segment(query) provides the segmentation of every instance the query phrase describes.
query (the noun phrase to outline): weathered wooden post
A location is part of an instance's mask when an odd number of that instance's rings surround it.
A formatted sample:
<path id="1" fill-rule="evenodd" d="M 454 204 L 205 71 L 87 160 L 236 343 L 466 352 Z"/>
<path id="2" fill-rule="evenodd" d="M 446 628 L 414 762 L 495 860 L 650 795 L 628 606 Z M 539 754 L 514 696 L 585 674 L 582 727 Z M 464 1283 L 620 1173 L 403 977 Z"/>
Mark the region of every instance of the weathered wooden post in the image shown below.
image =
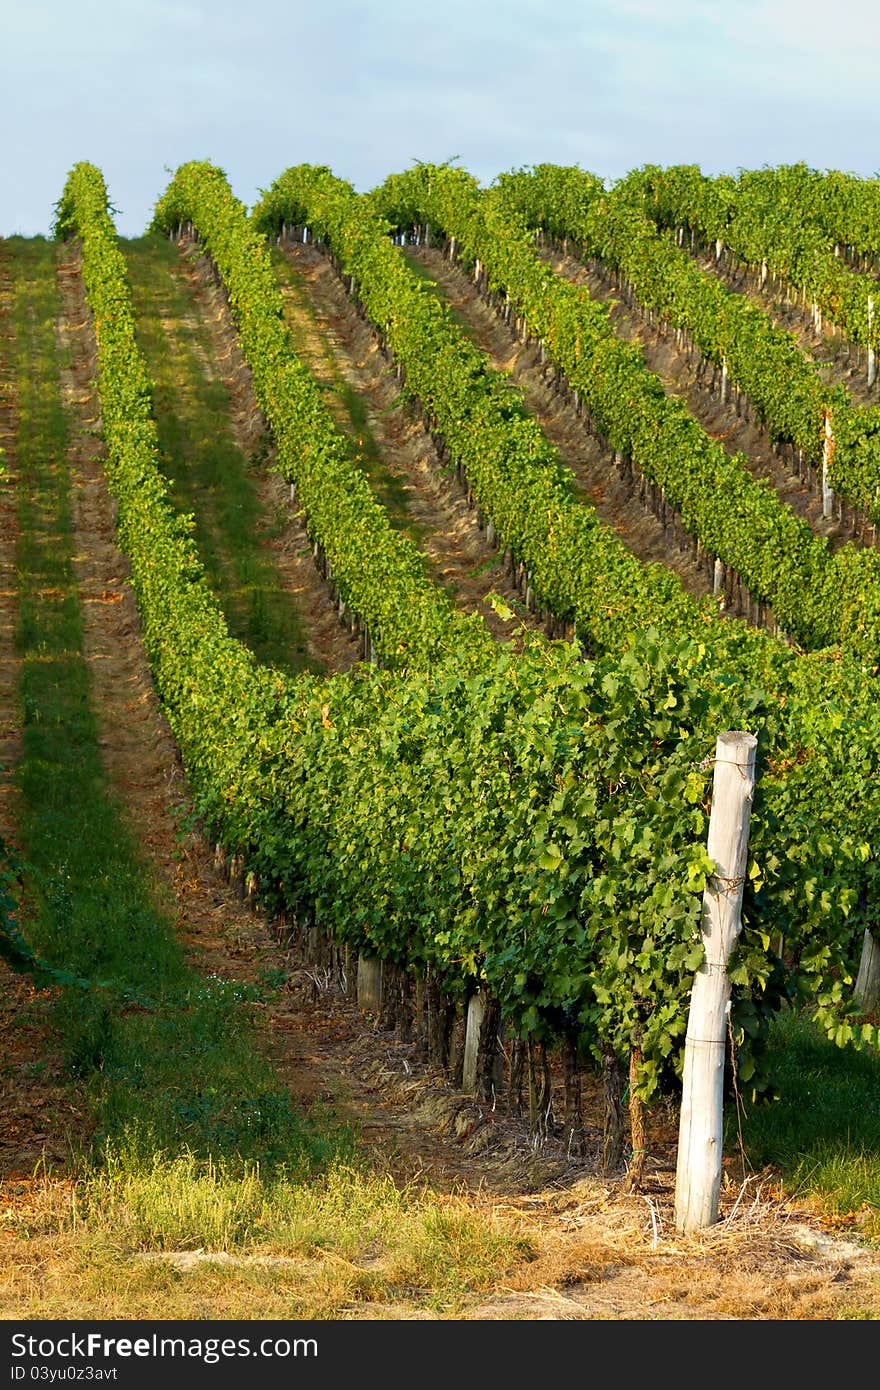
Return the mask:
<path id="1" fill-rule="evenodd" d="M 467 1004 L 463 1067 L 462 1089 L 469 1093 L 476 1093 L 478 1084 L 478 1055 L 486 1008 L 486 995 L 478 991 L 470 997 Z"/>
<path id="2" fill-rule="evenodd" d="M 382 962 L 379 957 L 367 956 L 359 954 L 357 964 L 356 994 L 358 1006 L 364 1011 L 378 1015 L 381 1011 L 383 1000 L 383 975 Z"/>
<path id="3" fill-rule="evenodd" d="M 830 484 L 830 472 L 835 448 L 830 411 L 827 407 L 823 412 L 824 424 L 821 480 L 822 492 L 822 515 L 825 519 L 833 517 L 834 494 Z"/>
<path id="4" fill-rule="evenodd" d="M 726 965 L 740 930 L 742 897 L 747 859 L 750 814 L 755 782 L 756 736 L 743 731 L 728 731 L 717 739 L 707 850 L 716 867 L 703 895 L 701 928 L 706 958 L 695 975 L 686 1037 L 675 1196 L 676 1229 L 686 1234 L 717 1222 L 720 1185 L 723 1130 L 723 1088 L 730 986 Z"/>
<path id="5" fill-rule="evenodd" d="M 462 1074 L 462 1090 L 490 1100 L 492 1088 L 500 1094 L 502 1079 L 500 1049 L 498 1045 L 499 1025 L 499 1012 L 497 1004 L 485 991 L 479 991 L 470 996 L 467 1007 Z"/>
<path id="6" fill-rule="evenodd" d="M 857 1001 L 867 1014 L 880 1010 L 880 941 L 866 926 L 864 934 L 860 964 L 854 992 Z"/>

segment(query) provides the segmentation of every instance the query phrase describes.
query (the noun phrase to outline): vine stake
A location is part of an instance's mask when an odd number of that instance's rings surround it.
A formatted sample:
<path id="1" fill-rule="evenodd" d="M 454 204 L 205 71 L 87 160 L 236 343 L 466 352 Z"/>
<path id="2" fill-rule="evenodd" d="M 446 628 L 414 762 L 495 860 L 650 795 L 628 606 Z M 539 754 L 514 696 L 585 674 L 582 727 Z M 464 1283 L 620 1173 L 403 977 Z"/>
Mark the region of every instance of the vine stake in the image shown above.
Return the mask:
<path id="1" fill-rule="evenodd" d="M 692 992 L 685 1048 L 675 1199 L 676 1229 L 685 1234 L 717 1222 L 721 1172 L 723 1125 L 723 1085 L 730 990 L 727 963 L 740 931 L 743 887 L 747 858 L 750 814 L 755 782 L 756 736 L 741 730 L 720 734 L 716 747 L 712 802 L 707 847 L 716 868 L 704 891 L 701 928 L 706 956 L 696 975 Z"/>

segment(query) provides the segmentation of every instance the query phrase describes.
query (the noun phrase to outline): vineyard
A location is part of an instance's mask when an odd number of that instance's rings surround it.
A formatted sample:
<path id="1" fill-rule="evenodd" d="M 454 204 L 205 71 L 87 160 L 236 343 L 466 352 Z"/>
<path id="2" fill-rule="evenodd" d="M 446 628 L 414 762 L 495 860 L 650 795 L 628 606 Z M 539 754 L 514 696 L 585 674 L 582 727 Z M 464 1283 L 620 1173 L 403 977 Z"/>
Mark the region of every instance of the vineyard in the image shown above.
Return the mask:
<path id="1" fill-rule="evenodd" d="M 46 1271 L 16 1294 L 16 1249 L 67 1242 L 97 1290 L 110 1228 L 170 1286 L 190 1257 L 253 1250 L 280 1269 L 277 1303 L 248 1285 L 245 1316 L 648 1317 L 878 1316 L 880 1085 L 880 548 L 880 198 L 876 182 L 796 165 L 710 178 L 695 167 L 642 167 L 613 184 L 575 166 L 514 169 L 483 187 L 460 166 L 417 164 L 364 194 L 323 166 L 289 167 L 248 211 L 217 166 L 195 161 L 176 170 L 142 238 L 121 240 L 101 170 L 76 164 L 56 204 L 52 238 L 0 239 L 2 746 L 0 750 L 0 1015 L 8 1056 L 0 1146 L 9 1256 L 0 1276 L 7 1316 L 89 1315 Z M 651 1256 L 682 1255 L 761 1235 L 762 1192 L 804 1194 L 862 1236 L 836 1303 L 820 1258 L 802 1302 L 744 1313 L 711 1290 L 682 1313 L 565 1299 L 560 1289 L 601 1281 L 599 1255 L 543 1245 L 526 1199 L 544 1181 L 569 1194 L 589 1181 Z M 748 1123 L 805 1106 L 811 1065 L 865 1128 L 833 1135 L 814 1111 L 816 1141 L 848 1150 L 863 1184 L 811 1178 L 818 1156 L 784 1157 Z M 733 747 L 741 818 L 730 859 L 719 850 L 724 748 Z M 516 1221 L 456 1206 L 450 1191 L 484 1184 L 519 1199 Z M 394 1149 L 367 1216 L 357 1130 Z M 189 1313 L 237 1317 L 244 1289 L 231 1282 Z M 446 1161 L 411 1138 L 419 1108 L 448 1139 Z M 325 1246 L 346 1269 L 323 1303 Z M 417 1181 L 430 1170 L 447 1196 L 439 1214 Z M 418 1313 L 399 1314 L 401 1289 L 423 1289 Z M 755 1277 L 785 1282 L 762 1245 Z M 714 1033 L 694 1010 L 715 989 Z M 157 1306 L 138 1289 L 120 1317 Z M 709 1099 L 690 1092 L 704 1056 Z M 701 1218 L 686 1190 L 706 1181 Z"/>

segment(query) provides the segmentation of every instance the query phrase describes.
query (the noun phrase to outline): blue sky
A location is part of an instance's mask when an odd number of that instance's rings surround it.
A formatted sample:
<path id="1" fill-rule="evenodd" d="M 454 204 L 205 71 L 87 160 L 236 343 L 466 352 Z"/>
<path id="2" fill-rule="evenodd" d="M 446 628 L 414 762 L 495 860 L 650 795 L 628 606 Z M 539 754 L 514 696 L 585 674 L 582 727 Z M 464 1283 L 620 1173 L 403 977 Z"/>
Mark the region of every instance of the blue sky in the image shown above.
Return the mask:
<path id="1" fill-rule="evenodd" d="M 363 190 L 418 160 L 458 158 L 485 183 L 502 170 L 543 161 L 575 163 L 611 179 L 642 163 L 696 162 L 709 172 L 796 161 L 874 176 L 880 169 L 880 16 L 875 1 L 711 0 L 547 0 L 443 0 L 433 5 L 395 0 L 258 0 L 77 0 L 3 0 L 0 82 L 5 115 L 0 172 L 0 234 L 47 232 L 68 168 L 81 159 L 102 167 L 123 234 L 142 232 L 172 170 L 189 158 L 209 158 L 226 169 L 236 193 L 249 205 L 291 163 L 324 163 Z"/>

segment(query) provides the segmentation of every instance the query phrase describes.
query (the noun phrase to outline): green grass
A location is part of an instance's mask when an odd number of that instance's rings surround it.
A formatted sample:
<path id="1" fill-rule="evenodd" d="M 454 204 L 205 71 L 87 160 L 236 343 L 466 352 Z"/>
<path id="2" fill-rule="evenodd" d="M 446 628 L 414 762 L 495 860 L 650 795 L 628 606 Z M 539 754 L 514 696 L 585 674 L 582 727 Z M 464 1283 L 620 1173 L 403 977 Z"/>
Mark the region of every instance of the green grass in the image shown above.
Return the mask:
<path id="1" fill-rule="evenodd" d="M 155 235 L 121 243 L 127 264 L 137 318 L 137 337 L 155 387 L 153 401 L 163 465 L 177 507 L 195 516 L 194 536 L 209 580 L 218 597 L 233 634 L 252 648 L 259 661 L 293 673 L 321 668 L 308 654 L 304 620 L 266 545 L 279 533 L 280 518 L 266 515 L 259 499 L 256 477 L 265 462 L 265 447 L 248 460 L 236 443 L 231 426 L 229 393 L 223 381 L 211 378 L 203 364 L 212 354 L 210 334 L 201 323 L 194 296 L 182 273 L 179 252 L 166 238 Z"/>
<path id="2" fill-rule="evenodd" d="M 417 545 L 421 543 L 428 531 L 412 515 L 406 489 L 397 476 L 388 469 L 369 423 L 369 410 L 366 400 L 341 375 L 332 352 L 325 342 L 323 331 L 303 289 L 296 269 L 278 247 L 270 247 L 270 255 L 279 285 L 288 291 L 314 328 L 315 340 L 320 344 L 323 366 L 320 378 L 316 378 L 317 384 L 340 398 L 345 412 L 344 428 L 350 443 L 350 457 L 366 476 L 376 496 L 386 510 L 391 525 L 407 534 Z M 289 315 L 287 324 L 295 351 L 304 355 L 303 332 Z"/>
<path id="3" fill-rule="evenodd" d="M 826 1210 L 839 1216 L 861 1213 L 864 1233 L 880 1240 L 880 1056 L 838 1048 L 822 1036 L 805 1015 L 792 1012 L 781 1015 L 774 1025 L 771 1040 L 771 1057 L 781 1098 L 772 1104 L 748 1109 L 742 1132 L 749 1160 L 756 1169 L 771 1165 L 784 1171 L 787 1191 L 819 1197 Z"/>
<path id="4" fill-rule="evenodd" d="M 186 1154 L 169 1163 L 158 1158 L 152 1169 L 141 1166 L 133 1177 L 128 1163 L 110 1162 L 81 1186 L 77 1195 L 78 1219 L 88 1220 L 90 1211 L 105 1225 L 125 1234 L 129 1249 L 174 1250 L 204 1247 L 214 1250 L 256 1249 L 312 1258 L 328 1251 L 355 1262 L 372 1249 L 385 1277 L 389 1261 L 408 1264 L 407 1281 L 434 1292 L 451 1292 L 462 1278 L 472 1287 L 482 1287 L 518 1246 L 508 1232 L 491 1231 L 491 1222 L 462 1202 L 440 1199 L 418 1184 L 400 1184 L 387 1174 L 370 1173 L 357 1164 L 337 1160 L 310 1183 L 294 1183 L 263 1172 L 258 1164 L 232 1173 L 221 1164 L 200 1164 Z"/>

